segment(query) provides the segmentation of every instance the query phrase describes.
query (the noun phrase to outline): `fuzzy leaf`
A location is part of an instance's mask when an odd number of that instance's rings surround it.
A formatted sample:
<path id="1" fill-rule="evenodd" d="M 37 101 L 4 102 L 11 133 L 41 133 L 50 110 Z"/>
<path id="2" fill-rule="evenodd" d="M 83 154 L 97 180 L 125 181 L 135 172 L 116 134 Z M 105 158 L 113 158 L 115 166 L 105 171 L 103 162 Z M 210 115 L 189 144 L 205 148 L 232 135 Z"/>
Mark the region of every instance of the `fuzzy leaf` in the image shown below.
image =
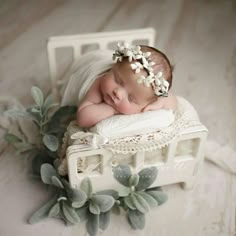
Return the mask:
<path id="1" fill-rule="evenodd" d="M 27 112 L 22 110 L 16 109 L 10 109 L 6 111 L 5 110 L 4 115 L 5 115 L 15 119 L 22 118 L 32 118 Z"/>
<path id="2" fill-rule="evenodd" d="M 120 215 L 120 206 L 119 205 L 115 203 L 112 208 L 112 212 L 117 215 Z"/>
<path id="3" fill-rule="evenodd" d="M 52 184 L 57 187 L 63 189 L 64 187 L 62 183 L 58 177 L 54 176 L 52 176 L 51 179 Z"/>
<path id="4" fill-rule="evenodd" d="M 96 195 L 92 197 L 92 199 L 99 207 L 101 212 L 105 212 L 111 209 L 115 202 L 114 198 L 112 196 L 104 195 Z"/>
<path id="5" fill-rule="evenodd" d="M 91 180 L 87 177 L 85 178 L 81 181 L 80 189 L 86 193 L 89 199 L 91 197 L 93 190 Z"/>
<path id="6" fill-rule="evenodd" d="M 61 179 L 62 182 L 66 190 L 67 195 L 69 199 L 72 203 L 72 205 L 74 208 L 78 208 L 83 206 L 87 199 L 87 195 L 84 193 L 86 192 L 84 192 L 79 189 L 71 188 L 69 184 L 65 179 Z"/>
<path id="7" fill-rule="evenodd" d="M 62 106 L 53 114 L 50 120 L 47 125 L 47 130 L 50 132 L 58 128 L 58 126 L 62 124 L 63 123 L 68 124 L 71 120 L 75 119 L 75 115 L 77 110 L 77 106 Z"/>
<path id="8" fill-rule="evenodd" d="M 57 150 L 59 146 L 59 142 L 56 136 L 48 134 L 47 134 L 43 136 L 43 142 L 46 147 L 51 151 L 53 152 L 57 151 Z"/>
<path id="9" fill-rule="evenodd" d="M 131 193 L 131 198 L 134 205 L 135 205 L 136 209 L 143 213 L 145 213 L 149 211 L 149 206 L 145 199 L 139 195 L 135 193 L 133 193 L 132 195 Z"/>
<path id="10" fill-rule="evenodd" d="M 139 181 L 136 187 L 134 188 L 137 190 L 143 190 L 147 188 L 151 185 L 152 185 L 155 180 L 157 176 L 157 174 L 158 172 L 156 167 L 149 167 L 151 168 L 146 168 L 140 171 L 138 174 L 140 176 Z"/>
<path id="11" fill-rule="evenodd" d="M 162 191 L 162 188 L 158 186 L 159 187 L 154 187 L 146 189 L 145 192 L 150 191 Z"/>
<path id="12" fill-rule="evenodd" d="M 6 133 L 4 136 L 5 141 L 6 141 L 11 144 L 17 143 L 18 142 L 22 142 L 22 139 L 21 139 L 15 135 L 10 133 Z"/>
<path id="13" fill-rule="evenodd" d="M 41 167 L 41 168 L 40 172 L 42 181 L 46 184 L 52 184 L 52 179 L 51 181 L 52 176 L 57 176 L 57 172 L 53 166 L 49 164 L 45 163 L 47 164 L 43 164 Z"/>
<path id="14" fill-rule="evenodd" d="M 36 112 L 32 111 L 36 108 L 27 108 L 26 110 L 28 114 L 28 116 L 40 126 L 42 119 L 41 113 L 40 112 Z"/>
<path id="15" fill-rule="evenodd" d="M 163 192 L 161 191 L 147 191 L 146 193 L 153 197 L 157 202 L 159 206 L 160 205 L 166 202 L 168 199 L 167 195 Z"/>
<path id="16" fill-rule="evenodd" d="M 32 145 L 28 143 L 22 142 L 17 142 L 12 145 L 17 149 L 17 153 L 23 153 L 31 151 L 36 148 Z"/>
<path id="17" fill-rule="evenodd" d="M 53 98 L 51 93 L 49 96 L 48 95 L 44 102 L 43 107 L 42 105 L 43 114 L 46 114 L 49 109 L 51 106 L 53 102 Z"/>
<path id="18" fill-rule="evenodd" d="M 100 209 L 98 205 L 95 201 L 90 201 L 89 207 L 89 211 L 94 214 L 100 214 Z"/>
<path id="19" fill-rule="evenodd" d="M 156 198 L 154 198 L 150 195 L 145 192 L 141 191 L 135 193 L 137 193 L 137 194 L 144 198 L 147 203 L 148 203 L 150 207 L 154 207 L 158 206 L 158 204 L 155 199 Z"/>
<path id="20" fill-rule="evenodd" d="M 34 86 L 31 88 L 31 94 L 35 102 L 38 106 L 42 106 L 44 101 L 44 96 L 42 92 L 38 87 Z"/>
<path id="21" fill-rule="evenodd" d="M 38 109 L 34 107 L 30 110 L 35 113 L 40 113 L 40 109 L 39 111 Z"/>
<path id="22" fill-rule="evenodd" d="M 119 196 L 122 197 L 128 196 L 130 193 L 130 188 L 128 188 L 124 186 L 123 185 L 123 189 L 122 186 L 119 190 Z"/>
<path id="23" fill-rule="evenodd" d="M 40 175 L 41 170 L 41 166 L 46 163 L 50 162 L 51 160 L 52 159 L 48 158 L 48 156 L 40 152 L 39 152 L 33 157 L 32 164 L 32 169 L 34 174 L 39 175 Z"/>
<path id="24" fill-rule="evenodd" d="M 59 215 L 60 211 L 60 205 L 58 201 L 56 204 L 55 202 L 55 204 L 50 210 L 48 216 L 51 217 L 57 217 Z"/>
<path id="25" fill-rule="evenodd" d="M 75 209 L 76 213 L 77 213 L 81 220 L 81 221 L 85 221 L 83 220 L 87 219 L 88 215 L 88 206 L 83 206 L 83 207 Z"/>
<path id="26" fill-rule="evenodd" d="M 106 211 L 108 212 L 101 213 L 99 217 L 99 228 L 103 230 L 103 231 L 106 230 L 109 224 L 110 220 L 110 211 Z"/>
<path id="27" fill-rule="evenodd" d="M 48 214 L 50 210 L 57 201 L 57 196 L 55 196 L 44 205 L 34 213 L 33 214 L 29 219 L 28 221 L 30 224 L 34 224 L 37 223 L 43 219 L 49 216 L 48 215 Z"/>
<path id="28" fill-rule="evenodd" d="M 129 187 L 129 179 L 132 174 L 129 166 L 125 165 L 119 165 L 112 168 L 114 177 L 118 182 L 127 187 Z"/>
<path id="29" fill-rule="evenodd" d="M 143 229 L 145 226 L 145 215 L 137 210 L 129 210 L 128 213 L 128 220 L 132 228 L 136 230 L 137 229 Z"/>
<path id="30" fill-rule="evenodd" d="M 130 176 L 129 181 L 129 186 L 131 187 L 132 186 L 136 186 L 138 184 L 139 180 L 139 175 L 138 174 L 134 174 Z"/>
<path id="31" fill-rule="evenodd" d="M 129 208 L 133 210 L 137 209 L 131 197 L 131 195 L 128 196 L 127 195 L 124 199 L 124 202 L 128 207 Z"/>
<path id="32" fill-rule="evenodd" d="M 80 219 L 74 208 L 70 206 L 64 201 L 62 201 L 62 207 L 63 213 L 65 217 L 70 223 L 75 224 L 79 223 L 80 221 Z"/>
<path id="33" fill-rule="evenodd" d="M 99 215 L 94 215 L 96 214 L 89 213 L 88 218 L 86 225 L 87 231 L 88 232 L 90 236 L 95 236 L 97 234 L 99 227 Z"/>
<path id="34" fill-rule="evenodd" d="M 104 190 L 96 192 L 96 195 L 107 195 L 111 196 L 115 199 L 118 199 L 119 197 L 119 193 L 117 191 L 110 189 L 106 190 Z"/>

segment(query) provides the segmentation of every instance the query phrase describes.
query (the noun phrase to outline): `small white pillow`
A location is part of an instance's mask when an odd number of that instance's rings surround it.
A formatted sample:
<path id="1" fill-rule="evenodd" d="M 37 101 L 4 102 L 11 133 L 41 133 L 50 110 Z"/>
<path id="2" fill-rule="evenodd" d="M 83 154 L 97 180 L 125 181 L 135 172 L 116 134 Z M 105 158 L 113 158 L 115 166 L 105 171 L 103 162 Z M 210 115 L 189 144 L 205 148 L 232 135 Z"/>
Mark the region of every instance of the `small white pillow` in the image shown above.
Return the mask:
<path id="1" fill-rule="evenodd" d="M 116 115 L 108 118 L 100 122 L 94 126 L 89 129 L 90 132 L 96 133 L 104 137 L 109 139 L 118 138 L 123 138 L 123 137 L 139 135 L 143 134 L 150 133 L 161 130 L 162 128 L 170 126 L 174 122 L 175 118 L 174 112 L 171 110 L 166 110 L 162 109 L 162 110 L 149 111 L 142 113 L 135 114 L 129 115 Z"/>

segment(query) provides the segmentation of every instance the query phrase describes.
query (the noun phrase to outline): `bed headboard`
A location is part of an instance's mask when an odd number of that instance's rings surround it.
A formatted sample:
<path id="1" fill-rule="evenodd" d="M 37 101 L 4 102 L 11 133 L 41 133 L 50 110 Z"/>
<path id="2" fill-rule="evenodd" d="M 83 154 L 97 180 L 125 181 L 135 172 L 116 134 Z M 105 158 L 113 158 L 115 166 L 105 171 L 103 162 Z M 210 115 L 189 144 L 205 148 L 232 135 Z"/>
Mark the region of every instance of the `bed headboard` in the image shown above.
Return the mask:
<path id="1" fill-rule="evenodd" d="M 60 97 L 58 89 L 58 80 L 60 76 L 59 73 L 58 64 L 56 55 L 57 49 L 64 48 L 72 48 L 72 62 L 77 59 L 84 53 L 85 46 L 88 50 L 95 49 L 114 49 L 115 43 L 124 41 L 130 44 L 129 45 L 142 43 L 151 46 L 155 46 L 155 37 L 156 33 L 153 28 L 142 28 L 144 29 L 129 30 L 121 31 L 101 32 L 85 34 L 70 35 L 50 37 L 47 43 L 47 48 L 49 64 L 49 68 L 52 90 L 53 95 L 55 100 L 60 101 Z"/>

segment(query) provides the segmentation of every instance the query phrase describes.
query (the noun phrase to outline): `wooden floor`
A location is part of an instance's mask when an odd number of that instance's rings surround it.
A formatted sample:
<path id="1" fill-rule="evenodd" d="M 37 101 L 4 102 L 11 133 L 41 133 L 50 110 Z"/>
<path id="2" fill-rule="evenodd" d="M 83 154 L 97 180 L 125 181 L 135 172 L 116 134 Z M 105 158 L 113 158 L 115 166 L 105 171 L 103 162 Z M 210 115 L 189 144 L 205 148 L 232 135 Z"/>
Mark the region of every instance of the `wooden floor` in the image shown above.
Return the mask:
<path id="1" fill-rule="evenodd" d="M 27 92 L 34 83 L 42 87 L 46 86 L 48 79 L 48 68 L 46 50 L 46 41 L 49 36 L 58 35 L 117 30 L 145 27 L 154 27 L 157 31 L 156 46 L 167 53 L 175 67 L 174 76 L 174 89 L 177 94 L 185 97 L 190 100 L 199 112 L 201 118 L 209 129 L 211 138 L 223 144 L 229 144 L 236 149 L 236 94 L 234 90 L 236 86 L 236 1 L 232 0 L 224 1 L 191 1 L 175 0 L 156 1 L 124 0 L 76 1 L 76 0 L 61 4 L 62 1 L 57 0 L 59 6 L 52 11 L 46 9 L 41 10 L 46 16 L 36 18 L 33 13 L 39 7 L 48 7 L 52 10 L 52 5 L 43 0 L 41 4 L 28 1 L 28 8 L 26 3 L 18 9 L 19 0 L 1 2 L 0 19 L 9 19 L 0 22 L 0 37 L 2 44 L 0 51 L 0 93 L 17 96 L 22 102 L 27 102 L 28 98 Z M 19 17 L 19 29 L 12 23 L 16 12 Z M 27 22 L 33 22 L 22 28 L 25 20 L 23 12 L 28 14 Z M 6 35 L 10 35 L 9 44 L 5 42 Z M 23 11 L 20 16 L 19 11 Z M 32 10 L 32 14 L 28 13 Z"/>
<path id="2" fill-rule="evenodd" d="M 89 0 L 73 0 L 69 1 L 59 0 L 50 1 L 4 0 L 0 2 L 0 95 L 7 95 L 14 96 L 26 105 L 32 102 L 29 98 L 31 85 L 37 85 L 49 91 L 49 78 L 46 45 L 47 38 L 51 36 L 103 31 L 109 31 L 150 27 L 156 28 L 157 33 L 156 46 L 167 54 L 175 66 L 173 87 L 176 94 L 187 98 L 197 110 L 202 121 L 209 128 L 209 138 L 223 145 L 228 145 L 236 150 L 236 23 L 236 0 L 197 0 L 148 0 L 144 1 L 138 0 L 101 0 L 97 1 Z M 39 202 L 43 195 L 39 194 L 36 198 Z M 233 236 L 233 234 L 222 234 L 217 235 L 228 236 Z M 35 207 L 32 202 L 31 209 Z M 11 236 L 5 234 L 2 236 Z"/>

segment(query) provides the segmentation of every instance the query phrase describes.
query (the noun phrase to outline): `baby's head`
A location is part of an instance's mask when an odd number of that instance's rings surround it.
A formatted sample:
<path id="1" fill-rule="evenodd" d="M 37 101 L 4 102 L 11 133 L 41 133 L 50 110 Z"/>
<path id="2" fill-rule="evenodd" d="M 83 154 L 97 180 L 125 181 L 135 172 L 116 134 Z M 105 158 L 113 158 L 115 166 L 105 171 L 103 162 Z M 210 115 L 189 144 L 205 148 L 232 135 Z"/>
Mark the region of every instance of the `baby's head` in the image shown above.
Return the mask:
<path id="1" fill-rule="evenodd" d="M 101 92 L 103 96 L 104 102 L 110 105 L 121 114 L 132 114 L 142 112 L 146 106 L 157 100 L 158 96 L 168 96 L 168 90 L 170 89 L 172 82 L 172 72 L 170 63 L 167 57 L 163 53 L 156 49 L 148 46 L 143 46 L 132 49 L 127 46 L 122 48 L 121 47 L 113 54 L 117 62 L 112 66 L 111 70 L 104 75 L 101 80 Z"/>

